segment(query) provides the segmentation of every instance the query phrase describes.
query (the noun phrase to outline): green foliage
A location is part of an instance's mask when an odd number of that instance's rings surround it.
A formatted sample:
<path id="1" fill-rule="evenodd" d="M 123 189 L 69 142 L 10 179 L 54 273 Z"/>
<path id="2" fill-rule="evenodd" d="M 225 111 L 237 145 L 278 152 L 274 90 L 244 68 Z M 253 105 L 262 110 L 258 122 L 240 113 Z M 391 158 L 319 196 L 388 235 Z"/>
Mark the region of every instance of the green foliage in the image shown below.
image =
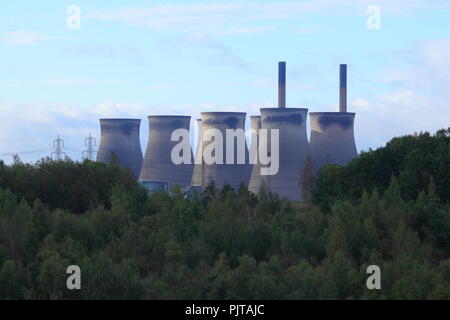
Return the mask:
<path id="1" fill-rule="evenodd" d="M 204 194 L 187 197 L 177 187 L 169 193 L 147 194 L 128 174 L 117 167 L 87 162 L 82 163 L 45 161 L 32 166 L 17 162 L 10 166 L 0 165 L 0 299 L 450 299 L 450 209 L 440 174 L 448 174 L 448 165 L 426 156 L 427 166 L 408 148 L 424 147 L 421 138 L 439 149 L 448 137 L 447 133 L 441 132 L 434 136 L 417 136 L 394 139 L 387 147 L 390 151 L 375 151 L 364 154 L 346 167 L 330 165 L 322 169 L 315 187 L 314 204 L 285 202 L 262 186 L 258 195 L 251 194 L 244 185 L 235 191 L 228 186 L 220 189 L 211 184 Z M 382 290 L 369 290 L 366 286 L 368 265 L 378 265 L 381 269 Z M 67 290 L 68 265 L 78 265 L 81 269 L 81 290 Z M 430 176 L 418 174 L 425 168 L 430 172 Z M 432 146 L 425 151 L 437 155 Z M 376 167 L 384 162 L 383 169 Z"/>
<path id="2" fill-rule="evenodd" d="M 357 203 L 361 198 L 364 190 L 371 192 L 377 190 L 383 192 L 387 189 L 393 176 L 397 178 L 399 191 L 405 201 L 416 199 L 422 191 L 428 194 L 430 183 L 434 187 L 436 196 L 441 202 L 449 203 L 450 199 L 450 128 L 446 130 L 439 130 L 434 136 L 427 133 L 415 134 L 392 139 L 387 145 L 376 150 L 362 153 L 346 166 L 328 165 L 319 170 L 317 180 L 312 192 L 313 202 L 324 210 L 329 211 L 334 201 L 346 199 Z"/>
<path id="3" fill-rule="evenodd" d="M 36 199 L 39 199 L 51 209 L 59 208 L 68 210 L 73 213 L 82 213 L 93 207 L 101 205 L 107 208 L 111 207 L 110 198 L 112 188 L 116 185 L 135 190 L 140 188 L 135 182 L 128 170 L 121 168 L 116 164 L 107 165 L 86 160 L 81 163 L 75 162 L 67 158 L 63 161 L 54 161 L 49 158 L 45 158 L 35 164 L 24 164 L 18 161 L 9 167 L 0 162 L 0 188 L 9 189 L 15 194 L 26 199 L 31 206 Z"/>

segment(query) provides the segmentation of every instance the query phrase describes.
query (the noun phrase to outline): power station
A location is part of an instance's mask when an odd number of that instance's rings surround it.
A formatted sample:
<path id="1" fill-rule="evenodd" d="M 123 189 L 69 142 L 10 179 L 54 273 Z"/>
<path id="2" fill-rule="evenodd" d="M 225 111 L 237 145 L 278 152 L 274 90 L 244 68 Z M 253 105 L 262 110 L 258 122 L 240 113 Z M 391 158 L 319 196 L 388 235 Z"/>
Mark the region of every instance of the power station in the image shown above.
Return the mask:
<path id="1" fill-rule="evenodd" d="M 135 177 L 149 192 L 170 191 L 171 187 L 178 185 L 187 190 L 203 190 L 214 181 L 217 189 L 229 185 L 236 190 L 243 182 L 250 191 L 257 194 L 263 184 L 270 191 L 276 193 L 283 199 L 301 201 L 300 175 L 305 166 L 306 157 L 311 156 L 315 173 L 326 164 L 334 163 L 344 165 L 357 156 L 354 134 L 354 123 L 355 113 L 347 112 L 347 65 L 340 65 L 339 112 L 310 112 L 311 135 L 308 143 L 306 124 L 308 113 L 308 108 L 286 108 L 286 62 L 278 62 L 278 108 L 260 108 L 260 115 L 250 116 L 252 136 L 249 149 L 244 135 L 246 112 L 201 112 L 201 119 L 197 119 L 198 134 L 196 152 L 193 158 L 189 137 L 190 116 L 148 116 L 149 136 L 144 160 L 139 140 L 140 119 L 100 119 L 101 139 L 96 161 L 110 163 L 112 154 L 116 154 L 119 164 L 130 169 Z M 185 132 L 185 136 L 174 134 L 180 130 Z M 187 149 L 180 148 L 181 144 L 188 145 Z M 174 157 L 178 159 L 183 158 L 183 161 L 174 161 Z"/>
<path id="2" fill-rule="evenodd" d="M 97 162 L 110 163 L 113 156 L 114 155 L 120 165 L 130 169 L 135 179 L 138 179 L 143 161 L 143 157 L 140 142 L 140 119 L 100 119 L 101 136 L 99 148 L 97 155 Z"/>

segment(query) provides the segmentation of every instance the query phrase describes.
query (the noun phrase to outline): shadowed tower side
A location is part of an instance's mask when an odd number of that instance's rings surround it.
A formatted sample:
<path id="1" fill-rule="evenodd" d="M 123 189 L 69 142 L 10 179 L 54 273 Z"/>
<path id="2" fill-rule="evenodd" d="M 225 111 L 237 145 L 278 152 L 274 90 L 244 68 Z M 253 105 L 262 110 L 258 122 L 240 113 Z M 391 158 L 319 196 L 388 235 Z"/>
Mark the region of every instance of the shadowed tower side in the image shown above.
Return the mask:
<path id="1" fill-rule="evenodd" d="M 135 179 L 137 180 L 142 166 L 143 159 L 139 135 L 140 124 L 141 120 L 139 119 L 100 119 L 101 135 L 99 149 L 97 155 L 97 161 L 102 162 L 107 164 L 111 162 L 113 153 L 117 157 L 118 163 L 122 166 L 130 169 Z"/>

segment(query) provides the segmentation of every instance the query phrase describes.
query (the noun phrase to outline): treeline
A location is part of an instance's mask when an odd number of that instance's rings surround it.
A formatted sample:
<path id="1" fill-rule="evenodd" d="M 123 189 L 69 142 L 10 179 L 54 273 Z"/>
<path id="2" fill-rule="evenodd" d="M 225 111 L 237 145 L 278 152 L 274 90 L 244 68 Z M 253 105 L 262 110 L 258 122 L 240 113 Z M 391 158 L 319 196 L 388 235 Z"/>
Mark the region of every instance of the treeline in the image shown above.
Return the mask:
<path id="1" fill-rule="evenodd" d="M 243 185 L 238 191 L 227 187 L 219 191 L 212 184 L 202 196 L 187 196 L 178 189 L 169 194 L 159 193 L 148 196 L 144 189 L 130 179 L 129 173 L 113 164 L 108 166 L 87 161 L 80 163 L 69 161 L 56 162 L 46 159 L 32 166 L 19 163 L 0 167 L 0 299 L 450 299 L 450 207 L 437 177 L 433 168 L 443 168 L 449 171 L 449 162 L 435 163 L 430 167 L 384 164 L 393 170 L 386 184 L 360 181 L 361 190 L 336 188 L 341 181 L 329 171 L 345 172 L 357 162 L 379 163 L 369 159 L 396 149 L 388 146 L 407 144 L 402 150 L 407 154 L 418 146 L 413 142 L 428 138 L 436 147 L 450 136 L 447 130 L 432 136 L 424 134 L 393 139 L 387 147 L 368 152 L 345 167 L 328 166 L 319 173 L 313 193 L 314 203 L 294 203 L 282 200 L 262 188 L 258 195 L 251 194 Z M 423 167 L 430 173 L 429 184 L 419 184 L 412 195 L 404 194 L 404 170 L 422 176 Z M 68 290 L 66 286 L 66 267 L 76 264 L 81 268 L 81 290 Z M 369 290 L 366 286 L 368 265 L 378 265 L 381 270 L 381 290 Z M 60 191 L 73 192 L 70 201 L 57 199 Z M 318 198 L 318 189 L 324 187 L 326 181 L 330 181 L 330 188 Z M 97 176 L 98 182 L 76 181 L 82 177 Z M 52 187 L 44 188 L 46 174 L 52 182 Z M 361 168 L 369 176 L 371 166 Z"/>
<path id="2" fill-rule="evenodd" d="M 428 132 L 391 139 L 387 145 L 374 151 L 364 152 L 346 166 L 328 165 L 321 170 L 313 191 L 313 201 L 325 211 L 329 210 L 332 203 L 338 199 L 346 199 L 352 202 L 356 202 L 360 200 L 364 191 L 371 192 L 376 190 L 383 192 L 387 189 L 393 176 L 397 178 L 402 199 L 407 200 L 415 200 L 421 192 L 427 192 L 431 183 L 434 184 L 437 197 L 444 203 L 450 203 L 450 127 L 446 130 L 442 129 L 432 136 Z"/>
<path id="3" fill-rule="evenodd" d="M 13 165 L 7 166 L 0 159 L 0 189 L 8 189 L 20 198 L 24 198 L 31 206 L 37 198 L 42 201 L 49 209 L 53 210 L 57 208 L 66 210 L 77 214 L 85 212 L 91 208 L 101 205 L 108 209 L 111 207 L 111 193 L 114 185 L 119 185 L 124 187 L 132 193 L 141 193 L 141 197 L 146 197 L 146 193 L 137 185 L 129 170 L 119 167 L 116 157 L 109 166 L 100 163 L 89 161 L 75 162 L 67 158 L 63 161 L 53 161 L 48 157 L 33 164 L 23 163 L 17 158 Z"/>

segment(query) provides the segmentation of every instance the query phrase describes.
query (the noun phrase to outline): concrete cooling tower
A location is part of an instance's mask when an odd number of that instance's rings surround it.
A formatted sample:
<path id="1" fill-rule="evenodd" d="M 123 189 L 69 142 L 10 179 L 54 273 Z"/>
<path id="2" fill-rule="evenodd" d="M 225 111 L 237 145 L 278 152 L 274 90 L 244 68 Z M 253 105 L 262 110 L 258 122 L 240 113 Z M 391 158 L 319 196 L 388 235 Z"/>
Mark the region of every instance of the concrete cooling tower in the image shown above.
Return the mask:
<path id="1" fill-rule="evenodd" d="M 148 142 L 143 164 L 139 178 L 139 182 L 151 192 L 160 191 L 169 191 L 171 187 L 178 185 L 182 187 L 189 187 L 191 180 L 194 167 L 193 162 L 193 158 L 190 143 L 189 144 L 189 154 L 185 163 L 175 164 L 172 158 L 172 152 L 175 146 L 179 144 L 181 140 L 171 141 L 173 132 L 178 129 L 184 129 L 189 133 L 190 120 L 191 116 L 148 116 L 149 128 L 149 135 Z M 181 150 L 178 155 L 183 156 Z"/>
<path id="2" fill-rule="evenodd" d="M 279 129 L 279 138 L 278 147 L 279 169 L 277 173 L 273 175 L 262 175 L 260 169 L 265 166 L 260 163 L 253 166 L 252 175 L 249 188 L 252 192 L 257 194 L 263 181 L 269 191 L 279 194 L 280 197 L 296 201 L 300 201 L 302 197 L 299 185 L 300 173 L 304 166 L 307 155 L 310 153 L 306 130 L 306 121 L 308 109 L 302 108 L 261 108 L 261 129 Z M 275 148 L 269 143 L 267 150 L 272 158 L 272 164 L 276 155 Z M 261 132 L 260 132 L 258 149 L 262 148 Z M 270 134 L 268 134 L 268 142 L 270 142 Z"/>
<path id="3" fill-rule="evenodd" d="M 191 184 L 192 186 L 201 188 L 202 184 L 202 171 L 203 167 L 201 163 L 202 159 L 202 148 L 201 144 L 202 138 L 202 122 L 201 118 L 196 120 L 198 130 L 197 143 L 194 161 L 194 170 L 193 172 Z"/>
<path id="4" fill-rule="evenodd" d="M 203 160 L 201 165 L 197 169 L 192 181 L 192 186 L 205 188 L 214 180 L 217 187 L 221 188 L 229 183 L 233 188 L 237 189 L 241 183 L 248 183 L 251 170 L 251 166 L 248 163 L 248 151 L 245 139 L 245 133 L 243 136 L 244 140 L 234 137 L 227 139 L 226 129 L 231 129 L 233 130 L 240 129 L 245 132 L 245 119 L 246 113 L 236 112 L 201 112 L 202 134 L 202 142 Z M 210 163 L 205 158 L 205 154 L 212 154 L 218 161 L 214 163 Z M 228 139 L 229 144 L 234 143 L 233 154 L 227 152 L 226 144 Z M 222 137 L 217 140 L 214 134 L 218 134 Z M 198 172 L 201 172 L 200 178 Z"/>
<path id="5" fill-rule="evenodd" d="M 357 156 L 357 152 L 354 135 L 354 123 L 355 113 L 351 113 L 347 112 L 347 70 L 346 65 L 340 65 L 340 95 L 339 112 L 316 112 L 310 113 L 311 125 L 310 146 L 315 173 L 324 165 L 334 163 L 342 165 L 347 163 Z"/>
<path id="6" fill-rule="evenodd" d="M 97 162 L 110 163 L 113 152 L 121 166 L 129 168 L 136 179 L 138 178 L 143 159 L 139 137 L 140 119 L 100 119 L 101 133 L 101 139 L 97 156 Z"/>

